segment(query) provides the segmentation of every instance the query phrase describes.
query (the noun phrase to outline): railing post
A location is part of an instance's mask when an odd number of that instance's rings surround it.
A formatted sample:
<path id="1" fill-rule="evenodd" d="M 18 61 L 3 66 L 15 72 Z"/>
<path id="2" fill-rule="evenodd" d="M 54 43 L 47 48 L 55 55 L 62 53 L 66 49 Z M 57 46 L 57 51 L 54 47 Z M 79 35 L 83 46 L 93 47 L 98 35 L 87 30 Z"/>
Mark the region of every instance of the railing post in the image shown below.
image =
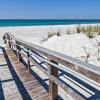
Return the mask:
<path id="1" fill-rule="evenodd" d="M 29 55 L 30 57 L 29 52 L 29 48 L 27 51 L 27 60 L 28 70 L 30 74 L 32 72 L 30 66 L 30 64 Z"/>
<path id="2" fill-rule="evenodd" d="M 7 44 L 7 40 L 5 38 L 4 40 L 4 44 Z"/>
<path id="3" fill-rule="evenodd" d="M 16 48 L 17 46 L 18 54 L 18 61 L 21 61 L 22 62 L 21 50 L 20 46 L 17 45 Z"/>
<path id="4" fill-rule="evenodd" d="M 12 41 L 8 40 L 8 45 L 11 49 L 11 43 L 10 42 Z"/>
<path id="5" fill-rule="evenodd" d="M 6 34 L 3 38 L 4 42 L 4 44 L 7 44 L 7 38 Z"/>
<path id="6" fill-rule="evenodd" d="M 12 38 L 10 38 L 11 46 L 12 51 L 13 49 L 13 43 Z"/>
<path id="7" fill-rule="evenodd" d="M 50 100 L 55 100 L 58 94 L 58 87 L 53 81 L 49 79 L 49 90 Z M 56 67 L 49 65 L 48 68 L 48 73 L 56 77 L 58 77 L 58 69 Z M 57 62 L 50 60 L 48 61 L 51 61 L 52 63 L 59 64 Z"/>

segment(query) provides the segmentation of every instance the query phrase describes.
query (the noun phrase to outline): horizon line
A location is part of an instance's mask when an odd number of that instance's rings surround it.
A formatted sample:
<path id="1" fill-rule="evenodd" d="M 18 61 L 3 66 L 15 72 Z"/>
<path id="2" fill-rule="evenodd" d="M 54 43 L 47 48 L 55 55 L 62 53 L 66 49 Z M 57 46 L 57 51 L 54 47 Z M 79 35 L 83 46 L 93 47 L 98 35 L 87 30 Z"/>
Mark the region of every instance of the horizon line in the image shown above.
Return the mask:
<path id="1" fill-rule="evenodd" d="M 87 19 L 89 18 L 85 19 L 87 18 L 79 19 L 81 18 L 77 19 L 54 19 L 56 18 L 52 19 L 53 18 L 49 19 L 45 18 L 46 19 L 42 18 L 41 19 L 39 18 L 35 19 L 37 18 L 31 19 L 16 19 L 14 18 L 10 19 L 12 18 L 6 19 L 5 18 L 3 19 L 1 18 L 0 20 L 100 20 L 100 19 L 96 18 L 97 19 Z"/>

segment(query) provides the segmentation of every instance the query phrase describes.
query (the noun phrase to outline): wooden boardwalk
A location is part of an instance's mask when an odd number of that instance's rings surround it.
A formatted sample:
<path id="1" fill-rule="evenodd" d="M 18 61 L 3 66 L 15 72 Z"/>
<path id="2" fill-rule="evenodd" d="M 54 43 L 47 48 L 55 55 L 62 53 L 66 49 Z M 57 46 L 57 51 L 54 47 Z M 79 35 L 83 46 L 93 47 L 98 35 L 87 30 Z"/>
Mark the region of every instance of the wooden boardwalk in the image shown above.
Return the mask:
<path id="1" fill-rule="evenodd" d="M 0 59 L 0 100 L 49 100 L 49 95 L 47 91 L 39 82 L 33 75 L 29 73 L 27 69 L 23 64 L 19 62 L 16 56 L 13 51 L 10 50 L 12 49 L 5 49 L 1 47 L 0 50 L 1 50 Z"/>
<path id="2" fill-rule="evenodd" d="M 3 36 L 4 42 L 9 47 L 4 48 L 0 46 L 0 100 L 62 100 L 62 98 L 65 100 L 100 100 L 100 67 L 90 64 L 84 62 L 75 58 L 59 53 L 37 45 L 26 42 L 17 38 L 13 35 L 9 33 L 7 33 Z"/>

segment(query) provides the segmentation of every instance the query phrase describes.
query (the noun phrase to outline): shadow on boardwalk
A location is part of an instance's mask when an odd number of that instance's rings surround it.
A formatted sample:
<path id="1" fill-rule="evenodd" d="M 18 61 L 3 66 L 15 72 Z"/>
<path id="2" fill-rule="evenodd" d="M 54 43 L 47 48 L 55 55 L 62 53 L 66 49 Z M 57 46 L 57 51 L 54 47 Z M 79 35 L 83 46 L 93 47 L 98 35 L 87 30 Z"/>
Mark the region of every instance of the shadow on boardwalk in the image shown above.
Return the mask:
<path id="1" fill-rule="evenodd" d="M 32 100 L 31 96 L 29 94 L 24 86 L 16 72 L 13 67 L 8 56 L 6 51 L 5 48 L 1 47 L 0 48 L 2 52 L 2 54 L 0 54 L 1 55 L 3 55 L 5 59 L 7 64 L 1 65 L 0 66 L 1 67 L 5 66 L 6 65 L 7 65 L 11 74 L 13 79 L 9 80 L 4 80 L 2 81 L 0 76 L 0 100 L 5 100 L 4 92 L 2 86 L 2 85 L 4 82 L 8 82 L 13 80 L 15 83 L 21 95 L 23 100 Z M 32 72 L 33 76 L 37 79 L 39 80 L 37 80 L 46 90 L 47 91 L 48 90 L 48 86 L 45 82 L 45 80 L 43 80 L 34 72 Z M 24 60 L 23 63 L 24 64 L 25 64 Z"/>
<path id="2" fill-rule="evenodd" d="M 0 100 L 5 100 L 5 95 L 3 89 L 2 84 L 6 82 L 14 81 L 21 95 L 23 100 L 32 100 L 32 98 L 28 92 L 23 84 L 23 83 L 20 79 L 18 75 L 13 67 L 13 65 L 12 65 L 5 49 L 6 48 L 1 47 L 0 48 L 2 52 L 2 54 L 0 54 L 0 57 L 4 56 L 6 63 L 7 64 L 0 64 L 0 67 L 6 66 L 7 65 L 12 76 L 12 79 L 4 80 L 2 82 L 1 77 L 0 75 Z M 84 99 L 91 100 L 100 100 L 100 91 L 99 91 L 86 83 L 76 77 L 72 75 L 68 72 L 63 71 L 65 70 L 60 70 L 59 78 L 60 77 L 62 76 L 67 79 L 67 77 L 68 77 L 77 82 L 91 91 L 95 93 L 93 94 L 91 94 L 91 96 L 87 98 L 77 90 L 69 84 L 65 83 L 62 79 L 61 81 L 62 81 L 68 86 L 76 92 L 76 93 L 81 95 Z M 46 91 L 47 93 L 48 91 L 48 84 L 47 86 L 46 81 L 49 79 L 42 79 L 36 72 L 32 70 L 32 74 L 37 81 L 42 85 L 40 86 L 43 86 Z M 25 67 L 27 67 L 27 65 L 24 60 L 22 62 Z M 62 100 L 61 97 L 58 96 L 57 99 L 59 98 L 59 100 Z M 15 51 L 16 57 L 17 55 Z"/>

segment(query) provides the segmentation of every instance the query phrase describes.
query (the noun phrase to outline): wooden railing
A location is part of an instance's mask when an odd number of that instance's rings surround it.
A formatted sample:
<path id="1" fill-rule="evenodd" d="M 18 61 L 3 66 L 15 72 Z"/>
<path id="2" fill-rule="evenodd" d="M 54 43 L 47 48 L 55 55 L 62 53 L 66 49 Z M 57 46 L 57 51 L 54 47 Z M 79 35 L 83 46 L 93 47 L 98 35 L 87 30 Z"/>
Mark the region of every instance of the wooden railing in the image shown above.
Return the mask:
<path id="1" fill-rule="evenodd" d="M 70 71 L 72 75 L 76 76 L 77 77 L 81 77 L 81 79 L 82 81 L 89 80 L 89 82 L 94 84 L 95 85 L 91 85 L 94 87 L 98 85 L 97 83 L 100 83 L 100 65 L 99 67 L 91 64 L 86 63 L 82 61 L 66 55 L 53 51 L 43 47 L 41 47 L 37 45 L 29 43 L 25 41 L 21 40 L 17 38 L 13 35 L 9 33 L 5 33 L 3 37 L 5 43 L 8 43 L 10 48 L 11 48 L 13 51 L 15 47 L 17 49 L 18 59 L 20 61 L 22 61 L 22 58 L 25 57 L 27 58 L 27 63 L 29 72 L 31 73 L 30 62 L 35 63 L 33 64 L 37 67 L 44 73 L 49 77 L 49 92 L 51 100 L 55 100 L 55 99 L 58 94 L 58 86 L 60 87 L 75 98 L 80 99 L 78 100 L 84 99 L 83 97 L 67 85 L 60 79 L 59 80 L 58 74 L 58 70 L 64 70 L 66 72 Z M 34 57 L 37 58 L 38 59 L 39 59 L 47 65 L 47 70 L 42 67 L 41 66 Z M 31 53 L 35 56 L 33 57 L 29 54 Z M 24 50 L 24 54 L 23 52 Z M 74 92 L 71 92 L 72 91 Z"/>

